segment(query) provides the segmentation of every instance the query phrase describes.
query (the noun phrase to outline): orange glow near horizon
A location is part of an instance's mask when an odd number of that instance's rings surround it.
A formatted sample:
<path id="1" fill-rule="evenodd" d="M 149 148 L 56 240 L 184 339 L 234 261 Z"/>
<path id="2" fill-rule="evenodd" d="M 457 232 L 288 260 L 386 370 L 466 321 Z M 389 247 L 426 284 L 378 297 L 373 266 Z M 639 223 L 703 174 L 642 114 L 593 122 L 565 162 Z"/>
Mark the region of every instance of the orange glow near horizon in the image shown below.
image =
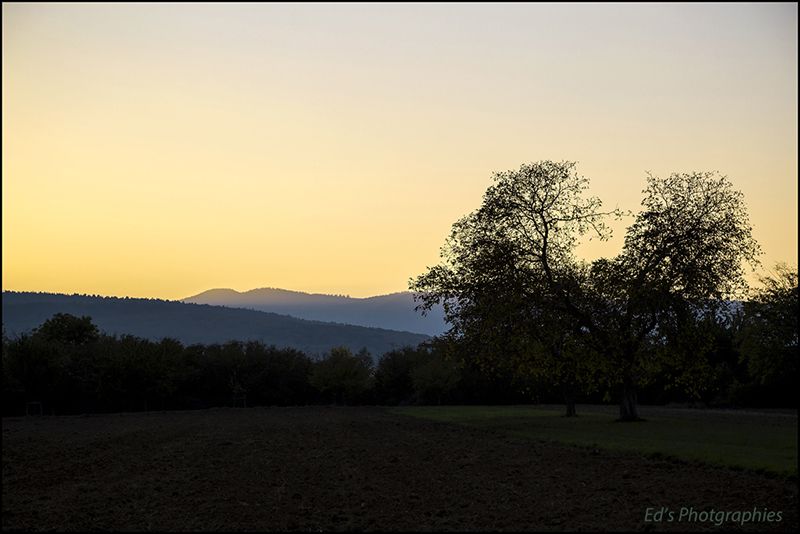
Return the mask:
<path id="1" fill-rule="evenodd" d="M 178 299 L 218 286 L 240 290 L 268 287 L 363 297 L 406 290 L 408 281 L 434 263 L 453 222 L 478 207 L 493 173 L 542 159 L 579 161 L 578 171 L 591 179 L 592 190 L 609 208 L 638 209 L 646 174 L 718 170 L 743 191 L 765 269 L 780 261 L 797 264 L 797 6 L 793 4 L 360 5 L 324 4 L 3 4 L 3 289 Z M 587 259 L 617 254 L 624 234 L 623 221 L 610 242 L 581 244 L 578 254 Z"/>

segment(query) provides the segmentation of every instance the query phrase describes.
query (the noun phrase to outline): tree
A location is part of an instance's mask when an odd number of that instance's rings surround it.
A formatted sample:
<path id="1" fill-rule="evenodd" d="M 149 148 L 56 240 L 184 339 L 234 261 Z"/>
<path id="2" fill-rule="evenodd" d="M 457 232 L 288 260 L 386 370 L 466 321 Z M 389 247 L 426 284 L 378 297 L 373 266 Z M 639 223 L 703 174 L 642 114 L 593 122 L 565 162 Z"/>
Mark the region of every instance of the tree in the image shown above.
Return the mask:
<path id="1" fill-rule="evenodd" d="M 726 177 L 713 172 L 672 174 L 666 180 L 649 174 L 641 210 L 627 232 L 622 252 L 610 262 L 596 262 L 595 279 L 602 281 L 595 286 L 595 303 L 602 299 L 601 310 L 596 306 L 589 308 L 603 325 L 592 330 L 602 332 L 603 352 L 616 371 L 616 382 L 621 385 L 620 419 L 638 420 L 636 389 L 658 366 L 647 350 L 649 344 L 661 342 L 666 335 L 664 325 L 682 321 L 681 317 L 714 316 L 723 300 L 743 295 L 747 288 L 744 276 L 744 264 L 757 265 L 759 248 L 753 237 L 741 192 L 734 190 Z M 674 336 L 684 336 L 681 328 L 673 330 Z"/>
<path id="2" fill-rule="evenodd" d="M 34 335 L 48 341 L 59 342 L 74 345 L 80 345 L 95 341 L 99 338 L 99 331 L 96 325 L 92 323 L 91 318 L 87 316 L 83 316 L 79 318 L 70 314 L 62 313 L 57 313 L 51 318 L 47 320 L 35 330 Z"/>
<path id="3" fill-rule="evenodd" d="M 7 337 L 4 326 L 3 325 L 2 336 L 2 383 L 3 415 L 16 415 L 13 410 L 24 406 L 25 398 L 25 390 L 19 356 L 14 354 L 11 350 L 11 346 L 15 343 Z"/>
<path id="4" fill-rule="evenodd" d="M 312 389 L 309 382 L 312 365 L 311 359 L 301 352 L 290 348 L 278 349 L 274 346 L 267 347 L 257 341 L 250 341 L 245 346 L 246 364 L 241 374 L 244 380 L 243 386 L 247 391 L 247 402 L 256 405 L 280 405 L 303 404 L 308 402 L 311 396 Z"/>
<path id="5" fill-rule="evenodd" d="M 751 299 L 744 303 L 744 322 L 741 334 L 741 353 L 746 363 L 749 376 L 756 386 L 770 389 L 774 400 L 785 405 L 796 400 L 793 395 L 797 374 L 798 344 L 798 270 L 785 264 L 777 264 L 773 274 L 761 278 L 762 287 L 754 291 Z"/>
<path id="6" fill-rule="evenodd" d="M 423 311 L 440 302 L 457 332 L 481 307 L 481 295 L 519 295 L 513 308 L 522 325 L 517 330 L 543 343 L 551 337 L 553 325 L 564 325 L 554 338 L 566 335 L 592 346 L 596 365 L 589 366 L 603 369 L 609 384 L 620 390 L 620 420 L 638 420 L 636 389 L 657 366 L 651 346 L 664 342 L 658 327 L 682 314 L 706 312 L 710 302 L 733 294 L 744 287 L 742 260 L 755 263 L 759 248 L 752 238 L 741 193 L 733 190 L 726 178 L 715 173 L 674 174 L 664 180 L 649 174 L 642 210 L 628 230 L 622 252 L 614 259 L 600 259 L 589 264 L 575 259 L 574 249 L 579 237 L 590 231 L 601 240 L 611 236 L 603 221 L 608 215 L 622 216 L 621 211 L 602 212 L 598 197 L 583 198 L 589 181 L 577 174 L 573 162 L 542 162 L 522 165 L 519 170 L 496 173 L 479 209 L 456 223 L 442 251 L 443 261 L 410 283 Z M 545 317 L 538 324 L 528 317 Z M 556 360 L 564 353 L 550 351 Z M 505 319 L 513 315 L 503 311 Z"/>
<path id="7" fill-rule="evenodd" d="M 415 393 L 419 401 L 423 403 L 434 403 L 440 405 L 445 397 L 457 387 L 460 377 L 459 370 L 453 362 L 444 358 L 438 354 L 430 354 L 427 359 L 411 370 L 410 376 Z"/>
<path id="8" fill-rule="evenodd" d="M 724 392 L 725 386 L 733 380 L 734 367 L 739 355 L 732 350 L 732 331 L 736 316 L 735 306 L 720 303 L 718 307 L 700 312 L 689 310 L 675 314 L 660 322 L 658 328 L 661 338 L 648 344 L 644 350 L 652 352 L 653 359 L 658 363 L 656 384 L 661 387 L 662 396 L 673 395 L 684 396 L 692 405 L 699 402 L 708 404 Z"/>
<path id="9" fill-rule="evenodd" d="M 375 370 L 374 378 L 376 396 L 379 402 L 392 405 L 407 404 L 412 400 L 414 393 L 414 388 L 411 375 L 413 371 L 428 355 L 428 350 L 423 347 L 405 347 L 385 353 L 381 358 Z"/>
<path id="10" fill-rule="evenodd" d="M 601 240 L 611 236 L 602 219 L 609 214 L 620 214 L 617 210 L 606 213 L 600 211 L 601 203 L 596 197 L 582 198 L 589 181 L 575 173 L 575 163 L 540 162 L 521 166 L 519 170 L 494 174 L 494 184 L 486 191 L 481 208 L 456 222 L 441 252 L 443 261 L 412 281 L 410 286 L 422 312 L 441 302 L 451 328 L 450 335 L 467 343 L 469 355 L 490 373 L 507 371 L 549 379 L 562 387 L 568 415 L 574 415 L 574 392 L 580 380 L 575 351 L 563 349 L 584 337 L 588 317 L 575 305 L 573 293 L 578 280 L 586 277 L 586 266 L 574 258 L 573 251 L 579 236 L 590 231 Z"/>
<path id="11" fill-rule="evenodd" d="M 324 394 L 332 396 L 337 404 L 345 404 L 353 402 L 371 386 L 373 364 L 371 356 L 364 349 L 354 356 L 347 347 L 336 347 L 331 350 L 327 357 L 317 362 L 314 366 L 311 376 L 311 384 Z"/>

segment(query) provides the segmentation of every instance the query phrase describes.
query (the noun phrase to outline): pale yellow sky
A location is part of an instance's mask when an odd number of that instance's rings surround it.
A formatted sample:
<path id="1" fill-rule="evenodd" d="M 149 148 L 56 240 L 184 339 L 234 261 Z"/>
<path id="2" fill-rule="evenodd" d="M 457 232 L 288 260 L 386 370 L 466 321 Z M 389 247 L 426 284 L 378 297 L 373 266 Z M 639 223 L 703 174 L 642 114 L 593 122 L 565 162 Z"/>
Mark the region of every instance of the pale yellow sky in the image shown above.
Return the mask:
<path id="1" fill-rule="evenodd" d="M 407 281 L 438 261 L 438 252 L 453 222 L 479 205 L 492 173 L 542 159 L 575 160 L 607 207 L 637 210 L 647 171 L 663 175 L 673 172 L 719 170 L 744 192 L 765 267 L 781 260 L 797 265 L 797 6 L 793 4 L 380 4 L 3 4 L 2 289 L 180 298 L 217 286 L 244 290 L 264 286 L 363 296 L 406 290 Z M 622 223 L 611 243 L 583 245 L 578 252 L 587 259 L 617 254 L 625 231 Z"/>

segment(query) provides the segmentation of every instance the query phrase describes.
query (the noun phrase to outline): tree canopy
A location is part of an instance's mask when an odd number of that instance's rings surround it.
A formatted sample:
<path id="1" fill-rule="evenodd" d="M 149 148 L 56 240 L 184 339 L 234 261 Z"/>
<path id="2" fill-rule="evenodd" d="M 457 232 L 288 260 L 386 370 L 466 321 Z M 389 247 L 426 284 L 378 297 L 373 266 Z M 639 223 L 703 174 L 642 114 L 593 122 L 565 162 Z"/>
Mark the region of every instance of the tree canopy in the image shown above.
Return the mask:
<path id="1" fill-rule="evenodd" d="M 81 345 L 97 340 L 99 337 L 99 331 L 97 327 L 88 316 L 77 317 L 73 315 L 65 313 L 57 313 L 38 327 L 33 334 L 48 341 L 58 341 L 70 344 Z"/>
<path id="2" fill-rule="evenodd" d="M 576 172 L 576 163 L 543 161 L 494 175 L 494 184 L 487 189 L 479 209 L 456 222 L 441 251 L 442 261 L 410 282 L 423 312 L 440 302 L 452 327 L 450 335 L 463 339 L 502 340 L 503 350 L 482 351 L 484 359 L 506 362 L 516 357 L 531 362 L 536 352 L 529 350 L 534 339 L 550 356 L 534 365 L 546 369 L 545 362 L 562 361 L 565 355 L 558 345 L 567 339 L 585 346 L 571 353 L 581 361 L 593 361 L 584 369 L 602 369 L 609 384 L 620 388 L 620 415 L 623 420 L 637 420 L 636 391 L 657 368 L 654 347 L 665 344 L 669 326 L 709 312 L 715 302 L 744 292 L 744 263 L 756 264 L 759 250 L 752 234 L 742 196 L 724 176 L 711 172 L 673 174 L 666 178 L 648 175 L 642 208 L 627 231 L 623 249 L 615 258 L 602 258 L 589 263 L 576 258 L 574 251 L 580 237 L 589 232 L 601 240 L 611 236 L 605 218 L 624 215 L 620 210 L 602 211 L 599 198 L 585 196 L 590 181 Z"/>
<path id="3" fill-rule="evenodd" d="M 758 385 L 784 392 L 792 390 L 791 385 L 795 383 L 797 374 L 798 344 L 798 270 L 785 264 L 777 264 L 772 274 L 761 278 L 762 286 L 754 291 L 751 299 L 745 302 L 742 330 L 740 335 L 743 353 L 746 357 L 748 372 Z"/>

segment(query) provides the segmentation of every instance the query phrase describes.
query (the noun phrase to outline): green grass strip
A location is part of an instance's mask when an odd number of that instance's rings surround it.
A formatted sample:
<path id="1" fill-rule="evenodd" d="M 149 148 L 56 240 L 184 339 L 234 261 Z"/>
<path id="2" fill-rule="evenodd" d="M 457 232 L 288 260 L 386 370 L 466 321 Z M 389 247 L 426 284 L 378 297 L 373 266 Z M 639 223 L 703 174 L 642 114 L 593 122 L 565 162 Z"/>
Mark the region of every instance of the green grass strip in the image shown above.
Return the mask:
<path id="1" fill-rule="evenodd" d="M 685 414 L 666 410 L 664 414 L 646 415 L 646 422 L 619 423 L 611 413 L 584 409 L 578 417 L 566 418 L 558 411 L 531 406 L 419 406 L 392 408 L 393 413 L 499 431 L 508 435 L 537 440 L 671 457 L 796 477 L 797 473 L 797 418 L 753 415 L 739 416 L 733 414 L 687 410 Z"/>

